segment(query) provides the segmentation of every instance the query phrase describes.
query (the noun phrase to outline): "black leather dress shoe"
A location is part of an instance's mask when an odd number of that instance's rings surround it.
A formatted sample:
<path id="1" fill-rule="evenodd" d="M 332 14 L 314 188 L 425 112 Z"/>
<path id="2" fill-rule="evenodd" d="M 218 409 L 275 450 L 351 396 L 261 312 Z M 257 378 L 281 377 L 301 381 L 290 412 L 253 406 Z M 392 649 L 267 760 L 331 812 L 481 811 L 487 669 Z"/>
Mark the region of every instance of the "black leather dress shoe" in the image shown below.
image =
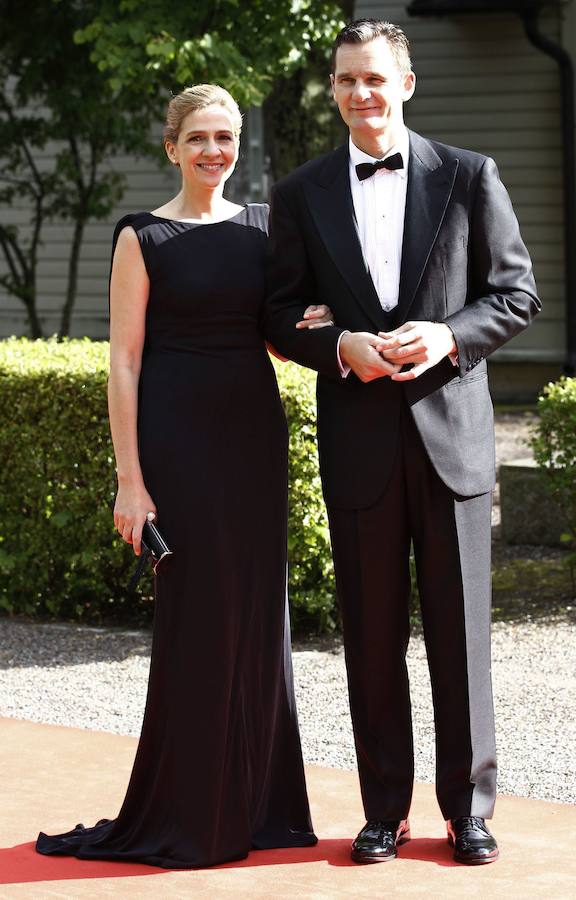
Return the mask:
<path id="1" fill-rule="evenodd" d="M 391 821 L 369 821 L 361 830 L 352 845 L 351 857 L 353 861 L 361 863 L 370 863 L 387 861 L 396 858 L 398 846 L 410 840 L 410 828 L 408 820 L 395 820 Z"/>
<path id="2" fill-rule="evenodd" d="M 452 819 L 447 822 L 449 844 L 454 847 L 454 861 L 470 865 L 487 864 L 495 861 L 499 855 L 497 843 L 487 827 L 483 818 L 472 816 L 468 816 Z"/>

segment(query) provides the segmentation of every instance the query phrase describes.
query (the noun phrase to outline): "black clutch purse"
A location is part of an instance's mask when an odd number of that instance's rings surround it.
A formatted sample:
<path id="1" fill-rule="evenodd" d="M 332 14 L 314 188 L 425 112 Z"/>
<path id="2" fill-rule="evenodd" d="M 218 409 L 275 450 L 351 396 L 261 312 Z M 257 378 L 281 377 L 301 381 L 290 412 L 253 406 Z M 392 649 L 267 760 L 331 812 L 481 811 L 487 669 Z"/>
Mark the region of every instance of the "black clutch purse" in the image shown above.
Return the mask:
<path id="1" fill-rule="evenodd" d="M 152 563 L 154 571 L 163 559 L 167 556 L 172 555 L 172 551 L 169 548 L 154 522 L 147 519 L 143 526 L 142 535 L 142 546 L 144 550 L 148 552 L 152 559 Z"/>
<path id="2" fill-rule="evenodd" d="M 134 591 L 136 587 L 148 560 L 151 560 L 154 573 L 163 560 L 172 553 L 157 527 L 153 522 L 147 519 L 143 526 L 141 544 L 142 545 L 141 554 L 135 571 L 128 588 L 130 592 Z"/>

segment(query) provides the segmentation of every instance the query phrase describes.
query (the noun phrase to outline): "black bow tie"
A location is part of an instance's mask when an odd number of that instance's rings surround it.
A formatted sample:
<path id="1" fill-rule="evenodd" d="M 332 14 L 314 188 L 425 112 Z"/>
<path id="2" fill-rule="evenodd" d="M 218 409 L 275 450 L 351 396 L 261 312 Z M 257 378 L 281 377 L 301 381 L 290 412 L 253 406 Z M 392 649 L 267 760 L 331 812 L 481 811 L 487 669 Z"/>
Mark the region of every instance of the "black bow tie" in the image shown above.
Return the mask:
<path id="1" fill-rule="evenodd" d="M 389 170 L 395 170 L 402 169 L 404 166 L 402 155 L 398 152 L 387 158 L 373 163 L 359 163 L 355 168 L 358 179 L 362 181 L 372 176 L 378 169 L 385 168 Z"/>

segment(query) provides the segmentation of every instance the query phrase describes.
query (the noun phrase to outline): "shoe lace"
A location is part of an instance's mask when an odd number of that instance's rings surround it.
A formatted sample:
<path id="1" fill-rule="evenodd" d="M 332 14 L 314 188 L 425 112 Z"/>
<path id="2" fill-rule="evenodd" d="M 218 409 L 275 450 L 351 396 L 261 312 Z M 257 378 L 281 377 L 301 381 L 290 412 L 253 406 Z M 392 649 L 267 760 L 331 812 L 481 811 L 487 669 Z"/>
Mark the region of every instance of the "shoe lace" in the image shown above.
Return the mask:
<path id="1" fill-rule="evenodd" d="M 395 837 L 397 831 L 400 823 L 397 821 L 387 821 L 377 820 L 375 821 L 371 820 L 368 825 L 375 830 L 378 829 L 378 838 L 381 842 L 385 835 L 392 835 Z"/>
<path id="2" fill-rule="evenodd" d="M 460 823 L 463 831 L 468 831 L 479 830 L 488 834 L 484 819 L 476 816 L 464 816 L 457 819 L 458 823 Z"/>

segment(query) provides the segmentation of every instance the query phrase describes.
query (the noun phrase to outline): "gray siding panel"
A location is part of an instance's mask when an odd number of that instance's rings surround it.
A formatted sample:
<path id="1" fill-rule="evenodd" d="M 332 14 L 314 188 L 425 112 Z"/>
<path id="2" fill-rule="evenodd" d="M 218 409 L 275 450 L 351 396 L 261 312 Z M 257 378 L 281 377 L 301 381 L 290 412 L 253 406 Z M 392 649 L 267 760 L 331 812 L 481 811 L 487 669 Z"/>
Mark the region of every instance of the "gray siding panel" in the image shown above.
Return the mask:
<path id="1" fill-rule="evenodd" d="M 558 70 L 556 64 L 527 41 L 519 18 L 511 15 L 461 16 L 429 19 L 408 17 L 405 4 L 383 0 L 362 0 L 356 4 L 356 15 L 388 19 L 404 28 L 411 42 L 413 63 L 417 78 L 416 93 L 405 109 L 408 127 L 436 140 L 484 153 L 495 158 L 503 181 L 508 188 L 531 256 L 544 310 L 534 325 L 493 356 L 500 361 L 522 359 L 561 362 L 565 340 L 565 309 L 563 264 L 562 149 Z M 556 40 L 560 40 L 560 15 L 552 9 L 542 20 L 543 29 Z"/>
<path id="2" fill-rule="evenodd" d="M 111 163 L 114 170 L 128 174 L 127 190 L 120 204 L 107 221 L 91 223 L 87 226 L 79 265 L 78 294 L 73 319 L 72 333 L 76 336 L 87 334 L 94 337 L 107 337 L 107 288 L 110 260 L 111 239 L 115 222 L 125 213 L 155 208 L 177 193 L 178 183 L 171 168 L 159 169 L 152 160 L 137 160 L 119 157 Z M 59 316 L 67 284 L 67 271 L 72 233 L 72 225 L 56 221 L 46 225 L 43 234 L 44 242 L 39 252 L 38 284 L 42 324 L 47 334 L 55 333 L 59 326 Z M 0 292 L 0 336 L 27 333 L 26 320 L 23 306 L 17 299 Z M 29 211 L 25 206 L 8 210 L 0 210 L 0 219 L 26 227 L 29 220 Z"/>

